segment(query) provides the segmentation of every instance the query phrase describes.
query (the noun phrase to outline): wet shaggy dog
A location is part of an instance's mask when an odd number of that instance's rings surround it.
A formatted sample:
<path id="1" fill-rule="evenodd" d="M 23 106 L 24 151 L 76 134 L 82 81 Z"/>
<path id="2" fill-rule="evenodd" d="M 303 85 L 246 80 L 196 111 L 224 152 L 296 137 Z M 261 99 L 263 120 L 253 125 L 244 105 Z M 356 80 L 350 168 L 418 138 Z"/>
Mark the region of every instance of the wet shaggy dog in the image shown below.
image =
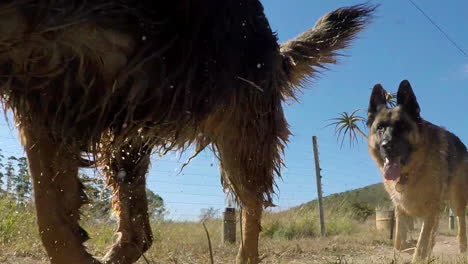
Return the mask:
<path id="1" fill-rule="evenodd" d="M 423 119 L 420 115 L 420 108 L 409 82 L 405 80 L 400 85 L 397 94 L 397 105 L 393 108 L 388 108 L 385 97 L 387 93 L 380 84 L 375 85 L 373 89 L 368 110 L 368 123 L 369 133 L 368 150 L 382 172 L 385 187 L 391 198 L 396 210 L 396 223 L 395 248 L 401 250 L 407 248 L 406 239 L 408 217 L 418 217 L 422 219 L 423 224 L 413 257 L 413 261 L 428 259 L 434 245 L 440 210 L 444 201 L 448 201 L 450 206 L 458 218 L 458 236 L 460 252 L 465 252 L 467 247 L 465 216 L 465 211 L 468 195 L 468 156 L 467 149 L 457 136 L 450 132 Z"/>
<path id="2" fill-rule="evenodd" d="M 164 154 L 172 150 L 183 150 L 197 142 L 198 150 L 211 143 L 220 160 L 223 186 L 234 194 L 242 207 L 243 236 L 236 263 L 258 264 L 258 240 L 263 207 L 271 205 L 275 182 L 283 165 L 282 153 L 290 134 L 281 103 L 295 97 L 301 85 L 329 63 L 334 63 L 338 50 L 345 48 L 370 20 L 374 8 L 364 5 L 338 9 L 323 16 L 312 29 L 281 45 L 270 28 L 259 0 L 166 0 L 7 0 L 0 3 L 0 94 L 2 101 L 14 114 L 28 158 L 34 189 L 34 197 L 40 236 L 52 264 L 82 264 L 101 263 L 126 264 L 133 263 L 152 245 L 152 234 L 148 218 L 145 184 L 151 153 Z M 90 154 L 94 163 L 102 169 L 112 190 L 112 208 L 118 219 L 116 243 L 100 261 L 88 253 L 83 244 L 89 237 L 79 224 L 80 208 L 87 200 L 77 173 L 80 167 L 90 163 L 81 159 L 82 153 Z"/>

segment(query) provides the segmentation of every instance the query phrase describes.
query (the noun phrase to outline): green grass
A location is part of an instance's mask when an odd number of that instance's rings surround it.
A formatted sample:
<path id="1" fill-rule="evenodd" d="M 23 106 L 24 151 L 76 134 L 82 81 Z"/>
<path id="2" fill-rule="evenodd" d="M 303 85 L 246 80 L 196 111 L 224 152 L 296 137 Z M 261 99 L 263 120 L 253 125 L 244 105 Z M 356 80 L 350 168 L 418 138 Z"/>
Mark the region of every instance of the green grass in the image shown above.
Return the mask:
<path id="1" fill-rule="evenodd" d="M 16 202 L 8 197 L 0 198 L 0 246 L 4 247 L 7 246 L 10 250 L 15 252 L 18 255 L 33 255 L 44 256 L 42 246 L 40 243 L 36 225 L 36 219 L 33 210 L 31 206 L 20 207 L 16 206 Z"/>
<path id="2" fill-rule="evenodd" d="M 320 231 L 319 216 L 316 210 L 311 210 L 303 209 L 301 210 L 295 210 L 276 213 L 266 213 L 263 219 L 262 228 L 262 236 L 275 239 L 283 239 L 290 240 L 302 238 L 312 238 L 320 236 Z M 332 236 L 335 235 L 351 234 L 360 230 L 359 229 L 360 221 L 356 220 L 352 213 L 346 211 L 334 210 L 327 210 L 325 214 L 325 219 L 326 235 Z"/>

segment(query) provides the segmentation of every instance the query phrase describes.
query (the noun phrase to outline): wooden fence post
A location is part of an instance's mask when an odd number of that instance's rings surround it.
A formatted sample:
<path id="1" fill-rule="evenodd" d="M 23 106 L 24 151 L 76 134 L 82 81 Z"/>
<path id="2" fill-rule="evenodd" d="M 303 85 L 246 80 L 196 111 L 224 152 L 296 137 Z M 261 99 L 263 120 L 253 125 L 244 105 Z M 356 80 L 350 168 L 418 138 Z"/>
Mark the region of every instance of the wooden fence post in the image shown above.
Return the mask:
<path id="1" fill-rule="evenodd" d="M 318 150 L 317 141 L 317 137 L 313 135 L 312 139 L 314 156 L 315 163 L 316 179 L 317 188 L 318 200 L 319 213 L 320 221 L 320 227 L 321 235 L 324 236 L 325 234 L 325 225 L 323 208 L 322 199 L 322 190 L 321 177 L 320 173 L 321 169 L 319 163 Z"/>
<path id="2" fill-rule="evenodd" d="M 235 243 L 236 241 L 236 219 L 235 208 L 233 208 L 227 207 L 223 213 L 223 243 Z"/>
<path id="3" fill-rule="evenodd" d="M 449 230 L 454 230 L 455 228 L 455 216 L 454 216 L 452 211 L 449 207 Z"/>

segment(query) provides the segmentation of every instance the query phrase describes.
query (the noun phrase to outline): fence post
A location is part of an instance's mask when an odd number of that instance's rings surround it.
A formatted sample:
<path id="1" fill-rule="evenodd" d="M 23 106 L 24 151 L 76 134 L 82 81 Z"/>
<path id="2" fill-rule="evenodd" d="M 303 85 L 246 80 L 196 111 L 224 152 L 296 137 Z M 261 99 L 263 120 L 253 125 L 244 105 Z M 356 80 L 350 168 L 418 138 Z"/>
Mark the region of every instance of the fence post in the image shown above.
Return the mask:
<path id="1" fill-rule="evenodd" d="M 223 213 L 223 243 L 235 243 L 236 241 L 236 219 L 235 208 L 233 208 L 227 207 Z"/>
<path id="2" fill-rule="evenodd" d="M 454 230 L 455 228 L 455 216 L 454 216 L 452 211 L 449 207 L 449 230 Z"/>
<path id="3" fill-rule="evenodd" d="M 317 141 L 317 137 L 313 135 L 312 139 L 314 156 L 315 164 L 316 178 L 317 190 L 318 198 L 318 202 L 320 221 L 320 227 L 321 235 L 324 236 L 325 234 L 325 225 L 323 209 L 322 198 L 322 190 L 321 177 L 320 173 L 321 169 L 319 163 L 318 150 Z"/>

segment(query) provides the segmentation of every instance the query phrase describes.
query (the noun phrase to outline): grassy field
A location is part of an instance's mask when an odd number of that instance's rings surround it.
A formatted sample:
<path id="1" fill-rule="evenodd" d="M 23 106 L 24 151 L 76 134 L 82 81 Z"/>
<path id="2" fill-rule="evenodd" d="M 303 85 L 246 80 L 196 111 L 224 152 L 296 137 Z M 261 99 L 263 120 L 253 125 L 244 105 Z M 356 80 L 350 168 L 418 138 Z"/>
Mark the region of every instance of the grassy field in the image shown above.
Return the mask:
<path id="1" fill-rule="evenodd" d="M 347 204 L 342 202 L 327 207 L 326 216 L 327 234 L 324 238 L 319 236 L 318 216 L 311 206 L 300 207 L 280 213 L 266 213 L 262 225 L 263 230 L 261 235 L 260 250 L 263 259 L 262 263 L 398 263 L 406 263 L 410 260 L 411 254 L 394 252 L 387 235 L 376 231 L 374 215 L 370 215 L 363 219 L 361 214 L 349 209 Z M 142 264 L 183 263 L 210 263 L 208 244 L 206 235 L 201 222 L 184 222 L 154 221 L 153 226 L 155 241 L 153 246 L 138 263 Z M 46 264 L 47 260 L 37 234 L 34 215 L 32 207 L 18 208 L 6 199 L 0 199 L 0 264 Z M 442 221 L 432 263 L 468 263 L 467 258 L 456 253 L 457 245 L 453 231 L 447 230 L 447 223 Z M 113 240 L 113 231 L 115 227 L 112 222 L 94 223 L 84 218 L 83 224 L 93 238 L 86 244 L 92 253 L 101 257 Z M 218 219 L 210 219 L 205 222 L 213 245 L 214 263 L 234 263 L 238 245 L 224 245 L 221 241 L 222 221 Z M 416 238 L 416 233 L 411 234 Z"/>

